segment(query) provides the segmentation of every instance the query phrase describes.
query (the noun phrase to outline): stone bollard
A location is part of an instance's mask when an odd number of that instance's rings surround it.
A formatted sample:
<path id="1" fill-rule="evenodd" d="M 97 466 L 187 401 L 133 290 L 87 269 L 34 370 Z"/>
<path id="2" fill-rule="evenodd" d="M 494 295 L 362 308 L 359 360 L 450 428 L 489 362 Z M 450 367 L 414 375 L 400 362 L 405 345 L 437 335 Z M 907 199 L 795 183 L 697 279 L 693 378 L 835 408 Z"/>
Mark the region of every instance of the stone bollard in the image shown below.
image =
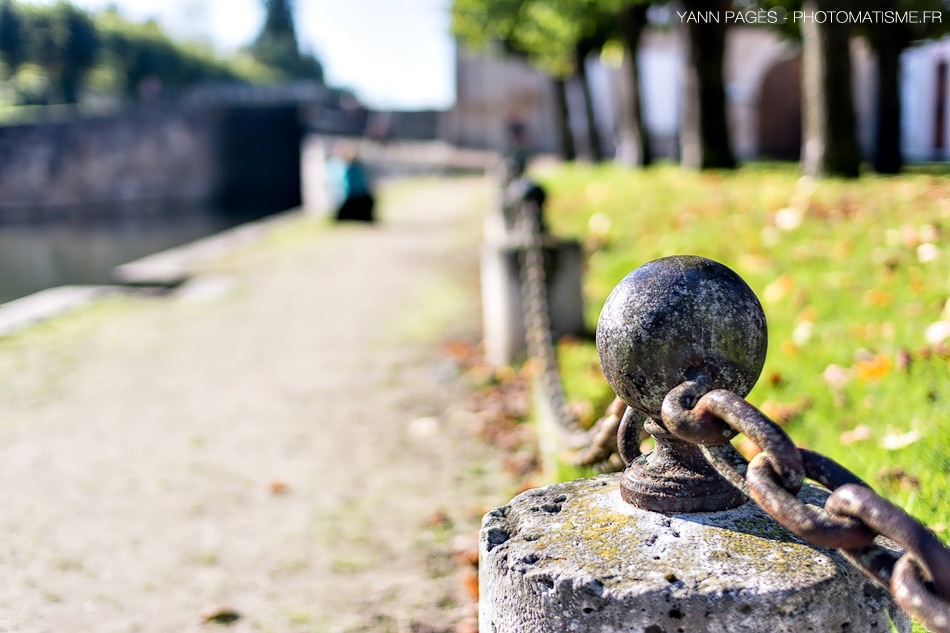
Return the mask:
<path id="1" fill-rule="evenodd" d="M 518 239 L 510 236 L 502 241 L 483 244 L 481 252 L 481 280 L 484 343 L 486 363 L 493 366 L 509 365 L 526 352 L 526 338 L 521 295 L 520 262 L 523 257 L 524 247 Z M 581 288 L 582 256 L 580 244 L 576 241 L 551 239 L 543 248 L 545 259 L 545 276 L 552 334 L 554 339 L 567 335 L 580 335 L 584 333 L 583 306 Z"/>
<path id="2" fill-rule="evenodd" d="M 766 343 L 765 315 L 751 290 L 735 273 L 720 264 L 698 257 L 676 257 L 650 262 L 628 275 L 608 298 L 598 324 L 597 345 L 606 378 L 628 407 L 618 438 L 627 469 L 621 474 L 605 475 L 529 491 L 485 515 L 480 536 L 480 633 L 550 633 L 570 631 L 649 633 L 877 632 L 910 631 L 910 622 L 884 591 L 835 551 L 814 547 L 782 527 L 715 471 L 697 447 L 678 439 L 664 426 L 661 413 L 669 393 L 685 381 L 699 380 L 743 396 L 753 387 L 764 362 Z M 657 447 L 645 455 L 637 455 L 638 419 L 643 416 Z M 829 492 L 806 483 L 797 499 L 820 510 Z"/>
<path id="3" fill-rule="evenodd" d="M 523 200 L 530 200 L 541 206 L 544 201 L 543 190 L 529 181 L 519 187 L 520 181 L 516 181 L 499 196 L 495 211 L 487 214 L 485 221 L 485 240 L 481 253 L 481 279 L 484 345 L 486 362 L 492 366 L 510 365 L 524 355 L 527 349 L 522 296 L 521 264 L 525 250 L 525 237 L 515 229 L 516 211 Z M 567 335 L 583 335 L 585 331 L 583 312 L 582 281 L 583 256 L 578 241 L 553 238 L 545 234 L 542 239 L 545 267 L 545 277 L 551 332 L 554 340 Z"/>

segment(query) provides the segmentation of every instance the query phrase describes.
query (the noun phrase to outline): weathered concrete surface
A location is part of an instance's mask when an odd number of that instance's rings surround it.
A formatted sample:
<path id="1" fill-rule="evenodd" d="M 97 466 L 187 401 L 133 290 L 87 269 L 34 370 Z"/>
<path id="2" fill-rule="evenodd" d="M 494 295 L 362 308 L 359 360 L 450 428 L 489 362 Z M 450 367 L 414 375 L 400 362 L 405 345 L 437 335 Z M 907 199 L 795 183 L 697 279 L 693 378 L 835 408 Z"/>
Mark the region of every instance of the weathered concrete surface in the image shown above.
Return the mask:
<path id="1" fill-rule="evenodd" d="M 480 536 L 480 632 L 485 633 L 562 633 L 570 631 L 649 633 L 796 633 L 889 632 L 887 612 L 900 632 L 910 631 L 909 618 L 898 612 L 883 592 L 836 553 L 810 547 L 765 516 L 753 503 L 725 512 L 668 516 L 639 510 L 621 501 L 617 474 L 532 489 L 485 516 Z M 819 488 L 807 487 L 803 493 L 810 503 L 818 503 L 825 495 Z"/>

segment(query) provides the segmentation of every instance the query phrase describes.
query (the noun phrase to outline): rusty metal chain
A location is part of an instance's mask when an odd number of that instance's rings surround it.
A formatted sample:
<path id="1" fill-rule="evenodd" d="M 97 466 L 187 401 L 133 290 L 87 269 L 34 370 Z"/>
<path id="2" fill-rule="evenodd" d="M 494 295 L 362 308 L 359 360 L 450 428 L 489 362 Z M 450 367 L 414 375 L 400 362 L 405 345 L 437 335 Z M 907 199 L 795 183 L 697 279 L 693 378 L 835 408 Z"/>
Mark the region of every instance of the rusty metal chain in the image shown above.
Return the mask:
<path id="1" fill-rule="evenodd" d="M 540 206 L 530 199 L 518 202 L 515 211 L 515 227 L 524 237 L 524 250 L 520 268 L 522 308 L 529 356 L 534 358 L 540 365 L 540 382 L 544 397 L 561 428 L 572 434 L 585 433 L 577 419 L 567 406 L 559 372 L 551 327 L 544 256 Z"/>
<path id="2" fill-rule="evenodd" d="M 662 405 L 662 421 L 669 431 L 681 439 L 700 446 L 707 459 L 722 476 L 749 496 L 778 522 L 795 534 L 813 544 L 840 550 L 845 558 L 891 593 L 899 607 L 934 633 L 950 633 L 950 552 L 933 533 L 911 516 L 873 491 L 870 487 L 847 469 L 819 453 L 795 447 L 788 435 L 774 422 L 738 395 L 728 390 L 710 390 L 706 381 L 687 381 L 669 392 Z M 796 496 L 805 478 L 816 481 L 832 491 L 822 511 L 801 501 Z M 744 433 L 762 451 L 747 462 L 728 442 L 738 433 Z M 900 556 L 874 542 L 878 536 L 886 537 L 902 547 L 905 551 Z"/>
<path id="3" fill-rule="evenodd" d="M 570 437 L 571 451 L 564 459 L 574 466 L 587 466 L 601 472 L 619 471 L 625 467 L 617 449 L 616 437 L 626 406 L 620 398 L 616 398 L 590 429 L 585 431 L 568 406 L 559 374 L 550 316 L 544 255 L 544 234 L 540 206 L 533 200 L 522 200 L 505 207 L 506 225 L 524 237 L 524 253 L 520 263 L 521 293 L 522 309 L 529 357 L 536 359 L 540 367 L 540 383 L 543 391 L 542 396 L 554 414 L 558 424 Z"/>

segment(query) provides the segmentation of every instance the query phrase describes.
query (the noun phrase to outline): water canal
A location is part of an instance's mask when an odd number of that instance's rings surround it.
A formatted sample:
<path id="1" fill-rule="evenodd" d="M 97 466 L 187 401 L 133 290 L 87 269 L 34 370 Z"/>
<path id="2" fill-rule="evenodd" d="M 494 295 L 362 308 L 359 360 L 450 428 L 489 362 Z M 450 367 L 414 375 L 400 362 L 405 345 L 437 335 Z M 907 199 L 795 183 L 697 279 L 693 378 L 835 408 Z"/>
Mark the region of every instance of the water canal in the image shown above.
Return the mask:
<path id="1" fill-rule="evenodd" d="M 115 266 L 210 235 L 264 215 L 219 211 L 193 202 L 154 209 L 119 207 L 82 208 L 72 217 L 65 213 L 37 221 L 17 221 L 0 223 L 0 304 L 51 287 L 68 284 L 107 284 L 112 282 L 112 271 Z"/>

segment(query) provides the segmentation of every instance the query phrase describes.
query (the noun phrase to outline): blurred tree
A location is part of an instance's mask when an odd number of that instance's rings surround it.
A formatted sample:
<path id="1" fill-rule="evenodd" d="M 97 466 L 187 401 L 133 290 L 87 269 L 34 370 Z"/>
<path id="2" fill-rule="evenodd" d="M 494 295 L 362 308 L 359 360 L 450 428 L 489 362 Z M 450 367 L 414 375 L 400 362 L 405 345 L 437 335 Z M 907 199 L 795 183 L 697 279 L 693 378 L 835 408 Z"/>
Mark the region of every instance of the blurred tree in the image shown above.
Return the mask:
<path id="1" fill-rule="evenodd" d="M 876 172 L 890 174 L 899 173 L 903 166 L 901 143 L 900 64 L 900 55 L 913 41 L 944 35 L 950 26 L 941 22 L 889 23 L 882 20 L 864 25 L 860 32 L 865 34 L 877 57 L 876 118 L 872 164 Z M 888 11 L 937 11 L 942 13 L 948 4 L 942 0 L 876 0 L 861 8 Z"/>
<path id="2" fill-rule="evenodd" d="M 95 26 L 87 13 L 65 3 L 56 5 L 59 14 L 58 18 L 61 22 L 57 31 L 63 39 L 60 44 L 63 54 L 58 81 L 60 94 L 64 103 L 78 103 L 80 90 L 86 75 L 95 64 L 101 43 Z"/>
<path id="3" fill-rule="evenodd" d="M 624 64 L 628 71 L 626 90 L 622 91 L 623 109 L 621 116 L 621 143 L 628 143 L 635 153 L 629 160 L 631 164 L 645 166 L 652 162 L 652 153 L 643 113 L 642 85 L 639 66 L 639 48 L 642 35 L 648 24 L 648 13 L 651 3 L 644 1 L 626 3 L 620 10 L 617 23 L 619 36 L 627 53 L 627 58 Z"/>
<path id="4" fill-rule="evenodd" d="M 723 64 L 727 23 L 721 22 L 684 19 L 687 41 L 687 58 L 683 112 L 681 128 L 681 161 L 684 166 L 696 169 L 719 168 L 734 168 L 736 163 L 731 144 L 727 119 L 723 72 Z M 732 8 L 731 0 L 680 0 L 685 12 L 725 11 Z"/>
<path id="5" fill-rule="evenodd" d="M 26 49 L 24 37 L 23 19 L 17 6 L 10 0 L 1 0 L 0 5 L 0 54 L 6 67 L 7 80 L 15 75 L 20 66 L 26 60 Z"/>
<path id="6" fill-rule="evenodd" d="M 812 175 L 856 176 L 859 170 L 860 153 L 855 135 L 848 132 L 856 126 L 852 96 L 851 50 L 846 44 L 851 36 L 864 36 L 875 54 L 877 77 L 875 84 L 875 126 L 871 164 L 878 173 L 899 173 L 903 166 L 901 132 L 900 55 L 912 42 L 945 34 L 950 26 L 940 21 L 897 22 L 878 18 L 859 22 L 850 30 L 847 25 L 816 24 L 812 21 L 800 20 L 793 27 L 791 20 L 778 28 L 786 35 L 801 38 L 804 50 L 803 91 L 805 98 L 805 119 L 802 154 L 803 172 Z M 792 11 L 836 10 L 905 12 L 946 11 L 948 3 L 944 0 L 868 0 L 859 6 L 846 1 L 817 0 L 811 3 L 798 0 L 774 0 L 768 5 Z"/>
<path id="7" fill-rule="evenodd" d="M 803 20 L 801 25 L 803 46 L 803 127 L 802 172 L 811 177 L 834 176 L 853 178 L 859 176 L 861 158 L 856 135 L 856 121 L 852 90 L 852 68 L 850 48 L 850 24 Z M 803 12 L 847 10 L 850 5 L 849 0 L 804 0 Z"/>
<path id="8" fill-rule="evenodd" d="M 506 53 L 527 57 L 529 53 L 520 40 L 517 33 L 521 25 L 523 9 L 529 0 L 453 0 L 451 11 L 451 33 L 457 40 L 474 49 L 486 49 L 500 45 Z M 555 100 L 556 120 L 561 155 L 564 160 L 573 160 L 575 156 L 575 145 L 569 121 L 569 110 L 566 81 L 572 72 L 570 66 L 559 63 L 544 63 L 538 65 L 551 76 Z"/>
<path id="9" fill-rule="evenodd" d="M 790 18 L 774 28 L 787 37 L 800 38 L 802 45 L 802 129 L 801 168 L 803 174 L 814 177 L 833 176 L 853 178 L 859 175 L 861 158 L 856 132 L 856 119 L 852 89 L 852 65 L 850 45 L 852 30 L 849 24 L 830 20 L 798 19 L 793 22 Z M 766 3 L 765 7 L 785 9 L 790 17 L 795 10 L 812 16 L 819 11 L 846 11 L 854 8 L 851 0 L 773 0 Z"/>
<path id="10" fill-rule="evenodd" d="M 131 99 L 152 98 L 165 91 L 176 91 L 201 82 L 246 80 L 254 78 L 265 79 L 274 76 L 255 66 L 248 67 L 219 60 L 210 48 L 194 44 L 180 44 L 170 39 L 154 20 L 138 23 L 128 21 L 113 7 L 97 15 L 103 48 L 100 64 L 111 70 L 110 75 L 117 84 L 113 87 Z M 249 70 L 257 73 L 253 77 L 249 75 Z"/>
<path id="11" fill-rule="evenodd" d="M 598 162 L 603 160 L 604 156 L 591 92 L 586 63 L 589 55 L 600 50 L 606 40 L 606 21 L 615 14 L 605 13 L 597 0 L 528 0 L 523 5 L 520 19 L 513 34 L 519 48 L 525 51 L 530 59 L 550 73 L 564 77 L 575 75 L 580 85 L 585 106 L 585 120 L 591 160 Z"/>
<path id="12" fill-rule="evenodd" d="M 100 93 L 118 92 L 130 98 L 153 97 L 164 90 L 176 91 L 200 82 L 221 81 L 273 82 L 287 78 L 286 70 L 264 64 L 245 50 L 228 59 L 219 59 L 208 45 L 173 41 L 154 20 L 140 23 L 127 20 L 114 6 L 92 16 L 62 0 L 56 5 L 37 5 L 0 0 L 0 54 L 17 104 L 76 103 L 85 87 L 92 86 Z M 314 56 L 297 53 L 295 77 L 322 78 L 322 71 Z"/>
<path id="13" fill-rule="evenodd" d="M 279 71 L 287 79 L 309 79 L 320 83 L 324 80 L 322 66 L 313 54 L 301 54 L 295 30 L 292 0 L 264 0 L 265 12 L 265 21 L 258 36 L 250 48 L 251 53 L 262 63 Z"/>
<path id="14" fill-rule="evenodd" d="M 454 0 L 452 7 L 452 32 L 457 39 L 471 46 L 483 47 L 494 41 L 503 44 L 507 51 L 524 56 L 553 78 L 562 155 L 566 160 L 574 157 L 573 138 L 570 129 L 566 93 L 566 79 L 576 75 L 583 92 L 591 158 L 596 161 L 603 160 L 603 155 L 585 63 L 588 55 L 599 50 L 604 42 L 606 16 L 617 17 L 602 10 L 603 3 L 596 0 Z"/>
<path id="15" fill-rule="evenodd" d="M 51 6 L 25 5 L 23 9 L 23 25 L 28 34 L 26 41 L 26 58 L 41 67 L 49 78 L 51 94 L 47 96 L 47 101 L 76 104 L 84 77 L 95 64 L 100 45 L 98 32 L 88 14 L 65 2 L 60 2 Z"/>

